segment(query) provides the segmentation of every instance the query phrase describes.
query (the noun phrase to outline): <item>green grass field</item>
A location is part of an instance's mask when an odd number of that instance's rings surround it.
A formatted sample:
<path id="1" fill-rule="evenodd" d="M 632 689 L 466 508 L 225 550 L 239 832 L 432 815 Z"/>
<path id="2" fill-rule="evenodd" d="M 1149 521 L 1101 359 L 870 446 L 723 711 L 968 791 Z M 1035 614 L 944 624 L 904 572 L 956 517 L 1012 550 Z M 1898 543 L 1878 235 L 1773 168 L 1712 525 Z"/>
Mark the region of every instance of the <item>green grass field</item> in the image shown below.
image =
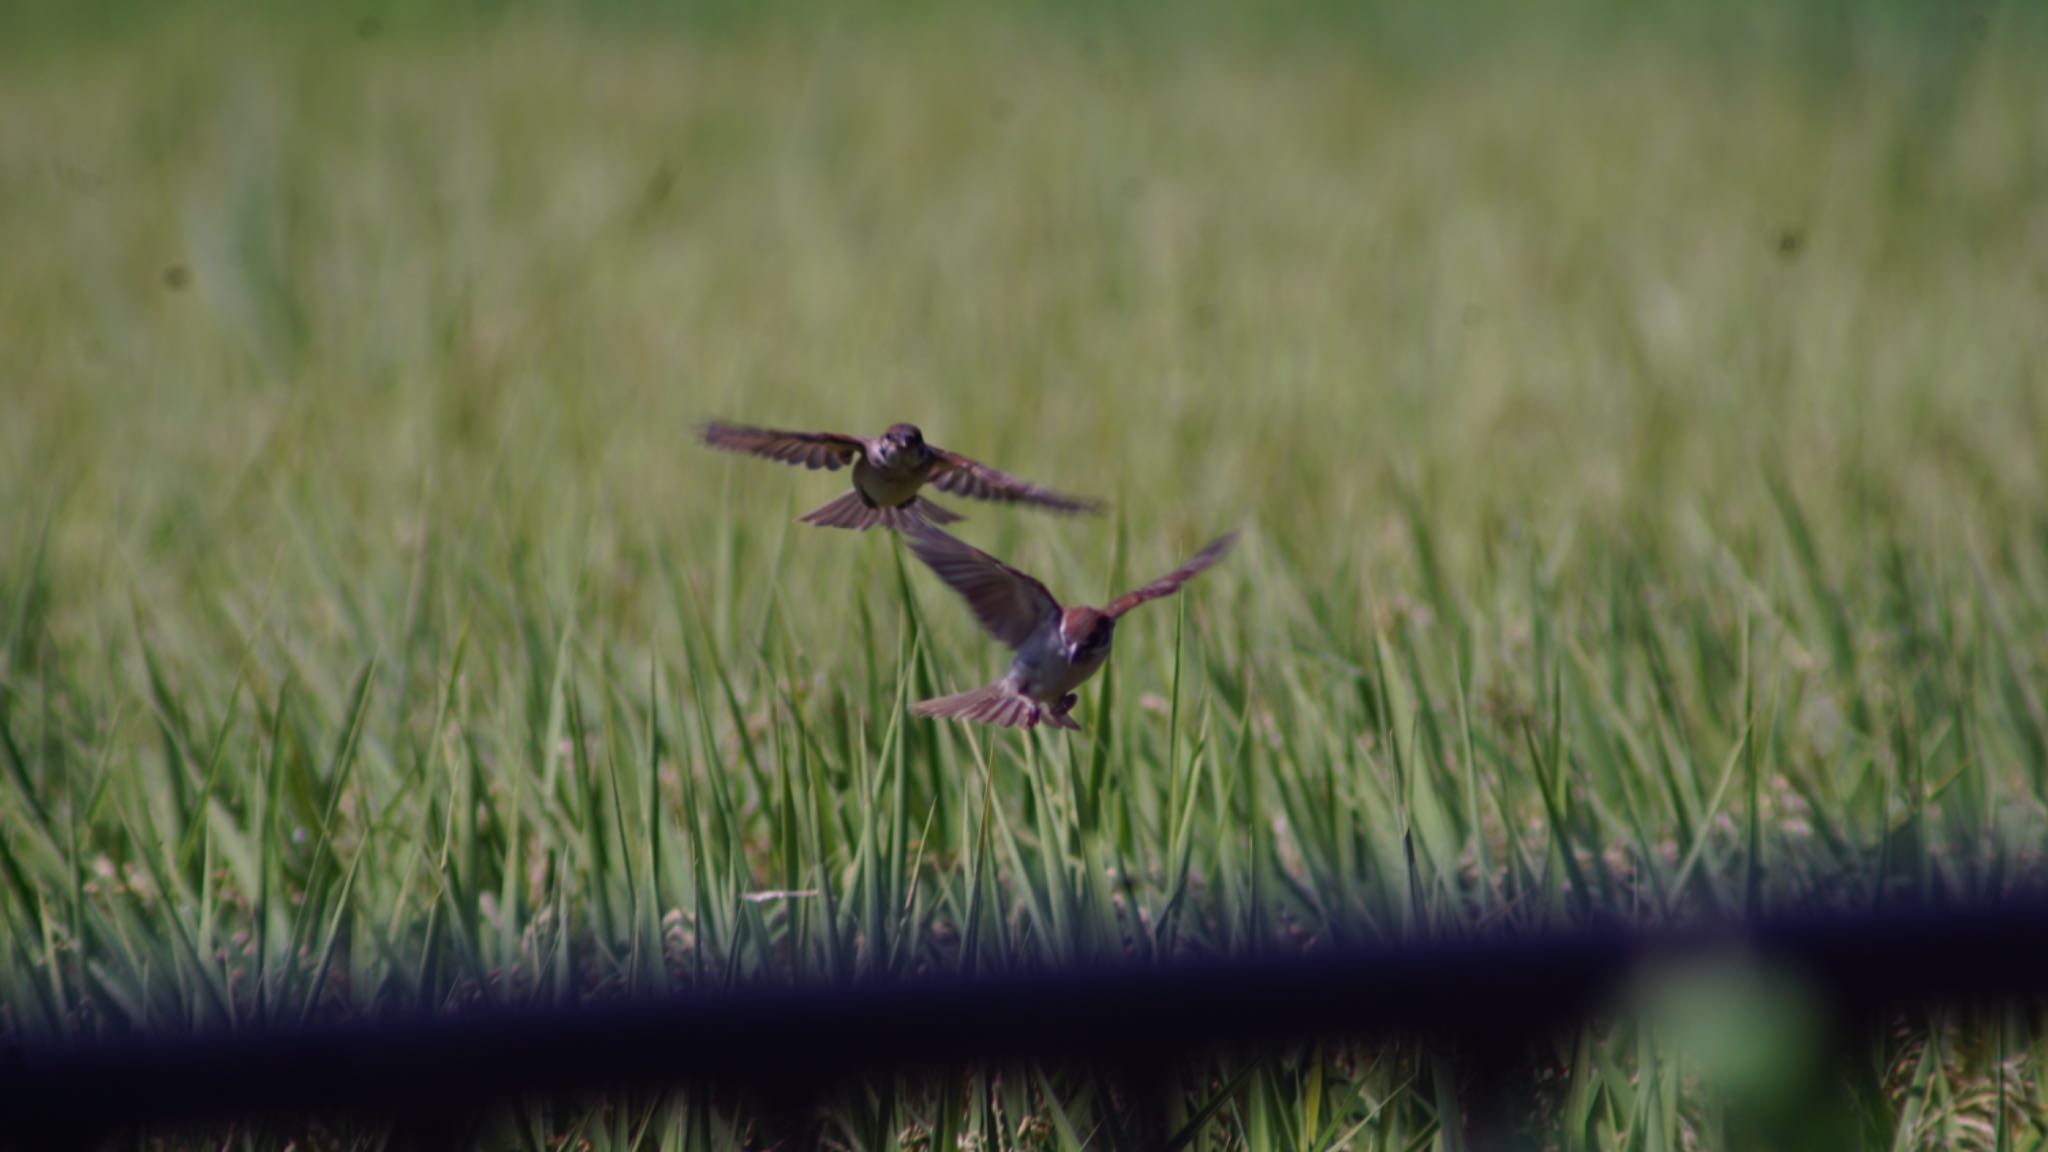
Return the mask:
<path id="1" fill-rule="evenodd" d="M 2048 815 L 2048 37 L 2029 11 L 1652 15 L 1296 11 L 1264 23 L 1203 7 L 1182 24 L 1147 8 L 660 15 L 236 15 L 218 4 L 128 27 L 37 7 L 0 65 L 0 1036 L 122 1035 L 659 990 L 698 996 L 739 981 L 1003 971 L 1623 922 L 1654 928 L 1755 913 L 1990 895 L 2042 880 Z M 1617 1011 L 1538 1055 L 1527 1134 L 1544 1148 L 1695 1149 L 1825 1129 L 1844 1147 L 2033 1149 L 2048 1139 L 2040 1012 L 1910 1014 L 1802 1103 L 1781 1098 L 1784 1027 L 1712 1050 L 1658 1012 Z M 844 481 L 702 451 L 692 429 L 712 417 L 871 433 L 898 419 L 1000 467 L 1114 501 L 1110 516 L 1072 521 L 958 501 L 960 534 L 1086 602 L 1154 575 L 1226 528 L 1246 530 L 1238 553 L 1179 597 L 1135 614 L 1077 712 L 1087 733 L 1022 735 L 912 721 L 905 701 L 986 681 L 1002 660 L 957 601 L 891 539 L 793 525 Z M 1173 1118 L 1198 1149 L 1459 1149 L 1470 1096 L 1442 1055 L 1398 1043 L 1189 1064 Z M 1106 1147 L 1116 1106 L 1100 1080 L 1050 1067 L 871 1085 L 832 1104 L 824 1138 L 862 1151 Z M 486 1129 L 490 1147 L 729 1147 L 766 1139 L 748 1114 L 681 1097 L 516 1108 Z M 280 1147 L 284 1137 L 243 1128 L 195 1138 L 194 1147 Z M 309 1145 L 378 1147 L 380 1133 L 339 1126 Z"/>

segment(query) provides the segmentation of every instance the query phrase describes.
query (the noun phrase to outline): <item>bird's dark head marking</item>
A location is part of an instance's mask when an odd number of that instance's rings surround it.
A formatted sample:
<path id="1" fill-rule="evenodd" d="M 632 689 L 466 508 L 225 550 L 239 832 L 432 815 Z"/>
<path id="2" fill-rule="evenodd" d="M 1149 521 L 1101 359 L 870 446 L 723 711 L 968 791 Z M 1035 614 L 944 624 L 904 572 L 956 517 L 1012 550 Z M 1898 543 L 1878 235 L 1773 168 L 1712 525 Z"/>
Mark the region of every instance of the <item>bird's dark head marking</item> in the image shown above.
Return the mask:
<path id="1" fill-rule="evenodd" d="M 1076 606 L 1064 610 L 1059 625 L 1060 639 L 1066 656 L 1071 663 L 1083 663 L 1106 653 L 1113 639 L 1115 619 L 1092 607 Z"/>

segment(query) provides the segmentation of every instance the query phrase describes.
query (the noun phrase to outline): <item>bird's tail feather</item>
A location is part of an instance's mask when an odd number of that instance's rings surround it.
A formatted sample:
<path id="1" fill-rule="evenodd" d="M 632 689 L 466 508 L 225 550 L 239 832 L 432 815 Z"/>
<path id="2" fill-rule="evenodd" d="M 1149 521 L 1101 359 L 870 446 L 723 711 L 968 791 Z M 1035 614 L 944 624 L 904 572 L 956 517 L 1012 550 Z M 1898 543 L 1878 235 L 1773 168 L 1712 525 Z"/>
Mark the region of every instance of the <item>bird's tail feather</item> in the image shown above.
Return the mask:
<path id="1" fill-rule="evenodd" d="M 1075 731 L 1082 731 L 1083 727 L 1066 712 L 1050 708 L 1042 710 L 1040 719 L 1042 723 L 1052 728 Z"/>
<path id="2" fill-rule="evenodd" d="M 811 525 L 864 531 L 877 526 L 900 529 L 915 522 L 937 525 L 948 524 L 962 519 L 959 515 L 922 497 L 914 497 L 904 504 L 894 507 L 884 507 L 872 504 L 859 491 L 850 491 L 801 517 L 801 521 Z"/>
<path id="3" fill-rule="evenodd" d="M 926 523 L 937 525 L 953 524 L 965 518 L 961 515 L 920 495 L 897 511 L 912 515 Z"/>
<path id="4" fill-rule="evenodd" d="M 848 492 L 801 517 L 802 522 L 817 526 L 861 530 L 865 530 L 883 522 L 883 514 L 888 511 L 867 502 L 857 490 Z"/>
<path id="5" fill-rule="evenodd" d="M 1018 693 L 1005 681 L 997 682 L 968 692 L 917 702 L 911 709 L 913 714 L 922 717 L 962 719 L 1003 727 L 1030 729 L 1042 721 L 1056 727 L 1080 727 L 1069 718 L 1054 716 L 1036 701 Z"/>

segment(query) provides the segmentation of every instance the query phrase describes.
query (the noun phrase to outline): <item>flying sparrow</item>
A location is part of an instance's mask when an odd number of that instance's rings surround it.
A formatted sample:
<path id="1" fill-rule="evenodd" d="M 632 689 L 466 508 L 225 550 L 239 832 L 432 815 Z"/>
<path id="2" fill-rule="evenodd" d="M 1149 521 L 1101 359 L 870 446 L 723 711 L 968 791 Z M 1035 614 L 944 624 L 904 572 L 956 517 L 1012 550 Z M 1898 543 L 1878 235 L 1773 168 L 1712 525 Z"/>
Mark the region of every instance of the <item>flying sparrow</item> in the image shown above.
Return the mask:
<path id="1" fill-rule="evenodd" d="M 962 517 L 917 494 L 925 484 L 960 496 L 1002 503 L 1028 503 L 1064 512 L 1090 511 L 1099 506 L 1095 501 L 1068 496 L 1012 476 L 958 454 L 927 444 L 917 426 L 898 422 L 877 438 L 864 438 L 833 433 L 806 433 L 714 422 L 703 427 L 703 442 L 714 448 L 753 455 L 811 469 L 837 470 L 851 463 L 854 490 L 801 517 L 802 522 L 820 526 L 865 530 L 880 525 L 899 529 L 915 523 L 951 523 Z"/>
<path id="2" fill-rule="evenodd" d="M 1187 563 L 1164 576 L 1099 608 L 1083 606 L 1062 607 L 1041 582 L 928 524 L 907 525 L 903 534 L 916 556 L 965 599 L 985 629 L 1017 653 L 1004 678 L 974 691 L 918 702 L 911 710 L 917 716 L 956 718 L 1027 730 L 1042 722 L 1053 728 L 1081 730 L 1069 713 L 1079 698 L 1074 690 L 1096 672 L 1108 658 L 1117 619 L 1140 604 L 1168 596 L 1223 557 L 1236 540 L 1234 532 L 1212 542 Z"/>

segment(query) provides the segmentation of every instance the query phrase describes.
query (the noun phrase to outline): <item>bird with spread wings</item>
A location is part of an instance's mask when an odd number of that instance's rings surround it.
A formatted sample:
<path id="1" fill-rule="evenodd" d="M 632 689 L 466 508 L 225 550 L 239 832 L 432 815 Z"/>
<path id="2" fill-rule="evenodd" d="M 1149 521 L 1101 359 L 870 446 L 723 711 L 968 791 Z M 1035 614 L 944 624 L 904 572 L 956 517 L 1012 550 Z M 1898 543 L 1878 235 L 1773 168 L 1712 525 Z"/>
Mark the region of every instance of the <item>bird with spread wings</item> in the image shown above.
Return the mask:
<path id="1" fill-rule="evenodd" d="M 1138 605 L 1168 596 L 1222 558 L 1236 542 L 1234 532 L 1217 539 L 1175 570 L 1100 607 L 1062 606 L 1039 580 L 928 524 L 907 525 L 902 533 L 913 553 L 966 601 L 985 630 L 1016 653 L 1004 677 L 974 691 L 918 702 L 911 711 L 917 716 L 954 718 L 1028 730 L 1042 723 L 1054 728 L 1080 730 L 1069 714 L 1079 698 L 1074 690 L 1092 676 L 1108 659 L 1117 620 Z"/>
<path id="2" fill-rule="evenodd" d="M 900 529 L 916 524 L 945 524 L 961 517 L 919 494 L 927 484 L 943 492 L 984 501 L 1028 504 L 1062 512 L 1094 511 L 1100 505 L 1094 500 L 1063 494 L 1008 474 L 954 452 L 928 444 L 917 426 L 900 422 L 878 437 L 869 438 L 833 433 L 809 433 L 714 422 L 703 427 L 703 441 L 711 447 L 813 469 L 837 470 L 852 465 L 852 490 L 800 518 L 812 525 L 860 530 L 881 526 Z"/>

